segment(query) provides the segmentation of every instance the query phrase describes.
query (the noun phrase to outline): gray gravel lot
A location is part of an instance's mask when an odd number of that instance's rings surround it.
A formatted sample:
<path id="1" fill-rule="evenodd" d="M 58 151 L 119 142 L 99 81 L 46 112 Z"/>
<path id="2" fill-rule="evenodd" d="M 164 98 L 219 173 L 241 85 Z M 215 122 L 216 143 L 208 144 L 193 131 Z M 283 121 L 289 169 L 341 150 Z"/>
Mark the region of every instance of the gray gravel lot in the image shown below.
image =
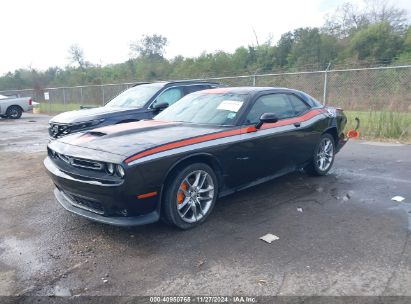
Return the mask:
<path id="1" fill-rule="evenodd" d="M 217 205 L 208 221 L 194 230 L 181 231 L 159 223 L 142 227 L 118 228 L 91 222 L 66 212 L 55 200 L 52 192 L 53 186 L 44 171 L 42 162 L 48 137 L 46 129 L 49 116 L 26 114 L 19 121 L 0 120 L 0 295 L 266 295 L 411 295 L 411 243 L 409 239 L 411 224 L 411 146 L 350 141 L 337 157 L 332 172 L 327 177 L 313 178 L 301 173 L 295 173 L 219 200 Z M 258 239 L 267 233 L 273 233 L 281 239 L 268 244 Z M 390 200 L 395 194 L 407 198 L 401 204 Z"/>

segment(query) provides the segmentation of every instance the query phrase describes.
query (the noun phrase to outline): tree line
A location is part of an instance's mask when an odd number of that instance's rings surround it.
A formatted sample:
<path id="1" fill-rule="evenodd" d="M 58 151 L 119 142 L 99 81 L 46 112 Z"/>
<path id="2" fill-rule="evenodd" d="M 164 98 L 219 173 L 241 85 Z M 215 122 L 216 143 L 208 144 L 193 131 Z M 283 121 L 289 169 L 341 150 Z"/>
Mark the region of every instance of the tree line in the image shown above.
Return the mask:
<path id="1" fill-rule="evenodd" d="M 29 68 L 7 73 L 0 78 L 0 90 L 31 88 L 40 90 L 46 87 L 65 86 L 173 79 L 200 78 L 246 74 L 266 73 L 283 71 L 320 70 L 327 68 L 330 63 L 332 67 L 364 67 L 380 65 L 411 64 L 411 28 L 406 11 L 384 0 L 367 0 L 365 8 L 361 10 L 352 3 L 346 3 L 337 8 L 335 12 L 326 16 L 323 27 L 311 27 L 299 28 L 283 34 L 276 43 L 270 38 L 259 44 L 257 36 L 255 44 L 239 47 L 232 53 L 221 51 L 210 53 L 205 52 L 198 56 L 190 58 L 179 56 L 169 59 L 164 57 L 168 43 L 167 38 L 161 35 L 144 35 L 138 40 L 130 44 L 130 58 L 124 63 L 104 65 L 93 64 L 87 60 L 81 47 L 75 43 L 69 48 L 70 64 L 65 67 L 51 67 L 44 71 Z"/>

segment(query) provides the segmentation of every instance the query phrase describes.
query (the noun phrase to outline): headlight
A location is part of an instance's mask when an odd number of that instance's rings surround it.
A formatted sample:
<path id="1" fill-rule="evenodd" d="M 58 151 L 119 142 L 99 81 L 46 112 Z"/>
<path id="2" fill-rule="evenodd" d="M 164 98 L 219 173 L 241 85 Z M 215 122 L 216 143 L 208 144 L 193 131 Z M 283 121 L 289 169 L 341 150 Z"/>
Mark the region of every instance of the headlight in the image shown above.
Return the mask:
<path id="1" fill-rule="evenodd" d="M 114 167 L 114 164 L 110 163 L 107 163 L 107 169 L 108 173 L 112 175 L 114 174 L 114 169 L 115 171 Z"/>
<path id="2" fill-rule="evenodd" d="M 118 175 L 122 178 L 124 177 L 125 173 L 124 169 L 121 165 L 117 165 L 116 167 L 116 171 L 117 175 Z"/>

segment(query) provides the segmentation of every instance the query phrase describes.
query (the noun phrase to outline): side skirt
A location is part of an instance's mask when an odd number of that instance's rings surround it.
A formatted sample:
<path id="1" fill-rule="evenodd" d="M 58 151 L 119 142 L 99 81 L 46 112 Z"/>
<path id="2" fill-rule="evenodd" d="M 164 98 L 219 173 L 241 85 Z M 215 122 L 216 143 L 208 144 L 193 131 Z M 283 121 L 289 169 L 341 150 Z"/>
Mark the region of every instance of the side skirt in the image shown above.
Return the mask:
<path id="1" fill-rule="evenodd" d="M 219 196 L 217 197 L 221 198 L 229 195 L 249 188 L 269 181 L 293 172 L 298 171 L 298 168 L 294 167 L 292 167 L 277 172 L 276 174 L 261 178 L 246 184 L 240 186 L 235 188 L 226 189 L 220 192 Z"/>

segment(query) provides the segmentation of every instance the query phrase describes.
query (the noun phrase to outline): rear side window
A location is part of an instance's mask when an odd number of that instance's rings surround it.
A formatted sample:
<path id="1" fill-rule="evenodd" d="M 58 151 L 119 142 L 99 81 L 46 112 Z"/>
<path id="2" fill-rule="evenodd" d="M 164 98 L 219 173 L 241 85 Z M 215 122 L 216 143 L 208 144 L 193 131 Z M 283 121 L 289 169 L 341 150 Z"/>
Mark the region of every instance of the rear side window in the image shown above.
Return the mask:
<path id="1" fill-rule="evenodd" d="M 311 96 L 305 93 L 302 93 L 304 96 L 307 103 L 312 107 L 322 107 L 322 106 L 321 102 L 320 102 Z"/>
<path id="2" fill-rule="evenodd" d="M 294 109 L 295 116 L 298 116 L 306 112 L 310 109 L 310 107 L 300 99 L 294 95 L 288 95 L 290 101 L 292 106 Z"/>
<path id="3" fill-rule="evenodd" d="M 261 115 L 265 113 L 273 113 L 277 115 L 278 119 L 283 119 L 295 116 L 295 112 L 286 94 L 268 94 L 270 95 L 265 95 L 258 98 L 252 107 L 246 118 L 246 124 L 254 124 L 259 122 Z"/>

